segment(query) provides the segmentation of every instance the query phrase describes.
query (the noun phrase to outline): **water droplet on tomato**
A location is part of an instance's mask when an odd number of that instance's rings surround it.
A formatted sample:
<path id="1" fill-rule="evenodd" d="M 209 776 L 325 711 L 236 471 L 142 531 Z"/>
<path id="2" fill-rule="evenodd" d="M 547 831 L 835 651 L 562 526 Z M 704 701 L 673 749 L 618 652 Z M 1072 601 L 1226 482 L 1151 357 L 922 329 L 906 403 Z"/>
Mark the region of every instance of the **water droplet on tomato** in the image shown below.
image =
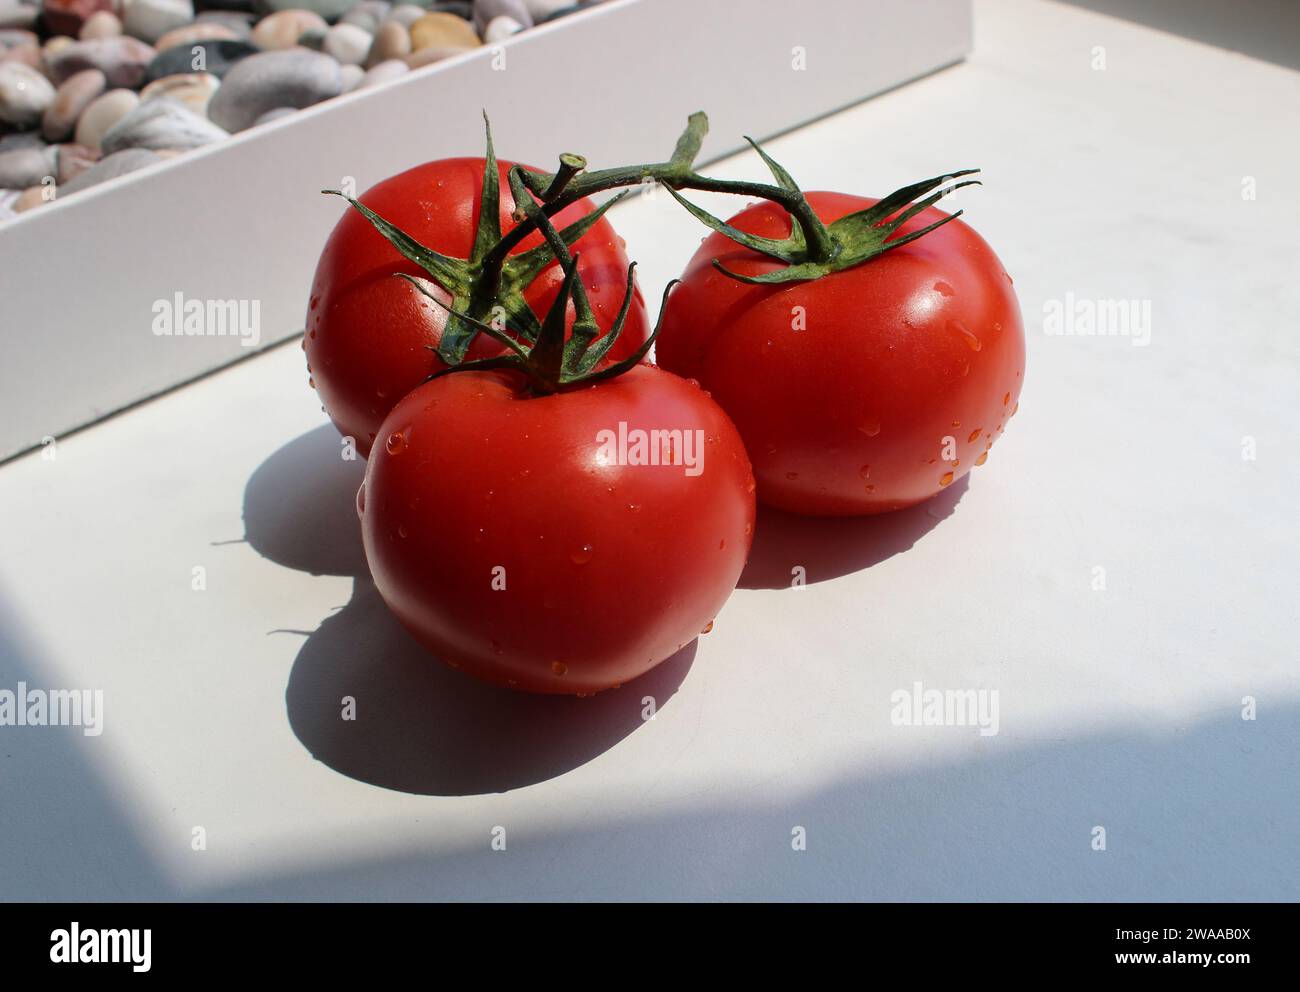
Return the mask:
<path id="1" fill-rule="evenodd" d="M 1004 394 L 1002 402 L 1004 406 L 1008 405 L 1010 401 L 1010 395 L 1012 395 L 1008 392 Z"/>
<path id="2" fill-rule="evenodd" d="M 316 387 L 314 380 L 314 378 L 309 376 L 308 383 L 310 388 L 314 390 Z"/>
<path id="3" fill-rule="evenodd" d="M 406 447 L 406 439 L 404 435 L 401 431 L 395 431 L 386 439 L 385 448 L 389 455 L 396 455 L 401 453 Z"/>
<path id="4" fill-rule="evenodd" d="M 968 442 L 971 443 L 975 442 L 980 436 L 982 432 L 982 429 L 976 429 L 968 436 Z"/>
<path id="5" fill-rule="evenodd" d="M 1018 412 L 1019 406 L 1018 401 L 1007 416 L 1014 416 Z"/>
<path id="6" fill-rule="evenodd" d="M 860 467 L 859 474 L 864 480 L 869 478 L 871 470 L 869 464 L 865 464 Z"/>
<path id="7" fill-rule="evenodd" d="M 744 532 L 745 536 L 751 535 L 753 530 L 753 525 L 750 523 L 746 523 L 744 528 Z"/>
<path id="8" fill-rule="evenodd" d="M 950 320 L 947 325 L 949 329 L 955 331 L 960 334 L 970 349 L 977 352 L 981 350 L 982 345 L 980 339 L 960 322 L 954 320 Z"/>
<path id="9" fill-rule="evenodd" d="M 939 281 L 934 284 L 933 288 L 942 295 L 946 297 L 951 297 L 955 295 L 955 291 L 951 285 L 943 281 Z"/>
<path id="10" fill-rule="evenodd" d="M 356 504 L 357 512 L 359 517 L 364 514 L 366 499 L 366 490 L 364 483 L 359 487 L 356 496 Z"/>
<path id="11" fill-rule="evenodd" d="M 876 486 L 873 484 L 869 484 L 865 486 L 865 491 L 867 494 L 871 494 L 875 492 Z"/>
<path id="12" fill-rule="evenodd" d="M 980 466 L 984 464 L 987 460 L 988 456 L 988 452 L 986 451 L 980 454 L 974 463 L 976 466 Z"/>
<path id="13" fill-rule="evenodd" d="M 785 476 L 787 480 L 793 481 L 798 478 L 798 472 L 787 472 Z"/>
<path id="14" fill-rule="evenodd" d="M 881 430 L 881 424 L 878 418 L 870 418 L 857 429 L 867 437 L 874 437 L 880 434 Z"/>
<path id="15" fill-rule="evenodd" d="M 557 676 L 562 676 L 566 674 L 568 669 L 566 664 L 560 661 L 554 661 L 551 666 L 552 671 Z"/>
<path id="16" fill-rule="evenodd" d="M 592 545 L 588 544 L 583 544 L 572 552 L 570 556 L 572 562 L 577 565 L 584 565 L 590 561 L 594 552 Z"/>
<path id="17" fill-rule="evenodd" d="M 701 635 L 710 633 L 714 627 L 714 621 L 711 619 L 701 631 Z"/>
<path id="18" fill-rule="evenodd" d="M 408 535 L 407 529 L 405 525 L 399 525 L 397 531 L 399 538 L 406 538 Z"/>
<path id="19" fill-rule="evenodd" d="M 941 486 L 947 486 L 952 483 L 954 476 L 953 472 L 950 471 L 945 473 L 940 479 Z"/>
<path id="20" fill-rule="evenodd" d="M 724 550 L 726 545 L 725 537 L 724 539 L 720 539 L 719 550 Z"/>

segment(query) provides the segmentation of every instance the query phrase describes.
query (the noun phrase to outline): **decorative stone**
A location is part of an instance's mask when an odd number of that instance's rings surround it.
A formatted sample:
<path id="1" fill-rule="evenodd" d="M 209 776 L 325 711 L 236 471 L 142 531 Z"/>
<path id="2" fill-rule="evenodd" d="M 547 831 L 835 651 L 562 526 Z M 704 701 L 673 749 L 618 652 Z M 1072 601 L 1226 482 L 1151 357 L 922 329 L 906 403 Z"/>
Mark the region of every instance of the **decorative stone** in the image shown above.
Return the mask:
<path id="1" fill-rule="evenodd" d="M 210 22 L 198 22 L 172 29 L 160 37 L 155 44 L 155 51 L 162 52 L 181 45 L 190 45 L 200 41 L 240 40 L 240 36 L 225 24 Z"/>
<path id="2" fill-rule="evenodd" d="M 192 0 L 124 0 L 123 26 L 125 33 L 151 44 L 171 30 L 189 24 L 194 20 L 195 14 Z"/>
<path id="3" fill-rule="evenodd" d="M 58 85 L 74 74 L 89 68 L 96 68 L 104 73 L 110 86 L 136 88 L 144 82 L 147 68 L 155 55 L 154 49 L 137 38 L 124 36 L 75 42 L 53 56 L 47 63 L 50 76 Z"/>
<path id="4" fill-rule="evenodd" d="M 413 52 L 417 53 L 426 49 L 468 49 L 478 47 L 481 43 L 478 35 L 468 22 L 452 14 L 436 12 L 425 15 L 411 25 L 410 30 Z"/>
<path id="5" fill-rule="evenodd" d="M 55 150 L 52 146 L 21 148 L 0 153 L 0 188 L 14 188 L 21 189 L 40 184 L 45 177 L 54 175 L 57 167 Z"/>
<path id="6" fill-rule="evenodd" d="M 212 143 L 228 136 L 227 132 L 178 101 L 167 97 L 156 97 L 141 104 L 121 119 L 102 137 L 101 148 L 105 155 L 127 148 L 136 148 L 188 150 Z"/>
<path id="7" fill-rule="evenodd" d="M 42 52 L 39 46 L 31 44 L 17 44 L 7 48 L 0 48 L 0 63 L 13 63 L 25 65 L 31 68 L 39 70 L 42 66 Z"/>
<path id="8" fill-rule="evenodd" d="M 488 24 L 495 18 L 505 16 L 513 19 L 524 27 L 531 27 L 534 21 L 523 0 L 473 0 L 473 25 L 480 35 L 484 35 Z"/>
<path id="9" fill-rule="evenodd" d="M 78 35 L 79 40 L 92 40 L 120 36 L 123 32 L 123 27 L 119 18 L 109 10 L 99 10 L 90 16 L 82 26 Z"/>
<path id="10" fill-rule="evenodd" d="M 372 36 L 362 28 L 352 24 L 344 24 L 340 23 L 330 28 L 326 34 L 323 46 L 323 52 L 345 65 L 359 65 L 365 60 L 373 41 Z"/>
<path id="11" fill-rule="evenodd" d="M 54 86 L 36 69 L 18 62 L 0 62 L 0 121 L 22 128 L 32 127 L 39 123 L 45 111 L 54 102 L 56 93 Z"/>
<path id="12" fill-rule="evenodd" d="M 318 14 L 327 21 L 337 21 L 358 3 L 358 0 L 255 0 L 255 9 L 260 13 L 270 13 L 290 9 L 306 9 Z"/>
<path id="13" fill-rule="evenodd" d="M 158 55 L 148 66 L 146 78 L 149 82 L 172 75 L 199 72 L 207 72 L 221 78 L 239 61 L 258 52 L 257 48 L 245 41 L 204 41 L 195 42 L 188 46 L 176 46 Z"/>
<path id="14" fill-rule="evenodd" d="M 71 136 L 78 120 L 84 110 L 107 89 L 107 79 L 100 70 L 91 68 L 72 75 L 60 85 L 54 99 L 45 111 L 42 120 L 42 135 L 51 142 L 63 141 Z"/>
<path id="15" fill-rule="evenodd" d="M 220 79 L 211 73 L 190 73 L 164 77 L 149 84 L 141 92 L 141 101 L 145 102 L 158 97 L 165 97 L 176 100 L 184 104 L 197 114 L 206 116 L 208 104 L 220 85 Z"/>
<path id="16" fill-rule="evenodd" d="M 346 93 L 358 88 L 363 80 L 365 72 L 361 65 L 355 64 L 341 65 L 341 92 Z"/>
<path id="17" fill-rule="evenodd" d="M 75 143 L 97 150 L 100 149 L 102 138 L 115 124 L 139 105 L 139 97 L 135 92 L 125 89 L 114 89 L 103 94 L 88 105 L 81 115 L 77 123 L 75 134 Z"/>
<path id="18" fill-rule="evenodd" d="M 18 29 L 29 30 L 34 28 L 39 18 L 40 8 L 34 3 L 21 3 L 17 0 L 0 0 L 0 29 Z"/>
<path id="19" fill-rule="evenodd" d="M 209 118 L 232 133 L 250 126 L 268 110 L 284 106 L 303 108 L 339 94 L 343 88 L 339 63 L 328 56 L 302 49 L 263 52 L 244 59 L 231 69 L 209 105 Z"/>
<path id="20" fill-rule="evenodd" d="M 256 19 L 254 15 L 235 11 L 213 10 L 206 10 L 198 15 L 195 23 L 200 24 L 214 23 L 222 25 L 232 31 L 238 40 L 249 40 Z"/>
<path id="21" fill-rule="evenodd" d="M 495 44 L 525 29 L 525 26 L 510 16 L 503 15 L 492 19 L 487 25 L 484 34 L 484 42 L 488 44 Z"/>
<path id="22" fill-rule="evenodd" d="M 35 132 L 15 132 L 7 134 L 0 135 L 0 152 L 10 151 L 18 148 L 43 147 L 47 143 Z"/>
<path id="23" fill-rule="evenodd" d="M 340 19 L 339 23 L 356 25 L 362 28 L 372 35 L 376 33 L 379 27 L 387 18 L 392 8 L 392 4 L 386 0 L 362 0 Z"/>
<path id="24" fill-rule="evenodd" d="M 95 150 L 73 143 L 56 145 L 56 182 L 61 186 L 69 182 L 94 164 L 101 157 Z"/>
<path id="25" fill-rule="evenodd" d="M 162 157 L 155 152 L 140 148 L 133 148 L 121 151 L 105 157 L 73 179 L 59 191 L 62 196 L 85 189 L 160 161 Z"/>
<path id="26" fill-rule="evenodd" d="M 47 66 L 52 58 L 71 45 L 75 43 L 75 39 L 62 35 L 58 35 L 48 39 L 41 49 L 41 63 L 38 69 Z"/>
<path id="27" fill-rule="evenodd" d="M 399 22 L 390 20 L 381 25 L 367 54 L 366 65 L 373 66 L 385 61 L 401 58 L 411 53 L 411 41 L 408 30 Z"/>
<path id="28" fill-rule="evenodd" d="M 407 3 L 393 7 L 386 21 L 400 23 L 403 27 L 408 29 L 413 24 L 428 13 L 428 11 L 416 5 Z"/>
<path id="29" fill-rule="evenodd" d="M 319 14 L 304 9 L 285 9 L 269 15 L 257 24 L 251 34 L 251 42 L 260 49 L 266 51 L 287 49 L 296 45 L 302 36 L 310 32 L 318 32 L 323 35 L 330 27 Z"/>
<path id="30" fill-rule="evenodd" d="M 391 59 L 378 63 L 367 70 L 361 84 L 358 88 L 366 88 L 385 83 L 409 72 L 411 68 L 401 59 Z"/>
<path id="31" fill-rule="evenodd" d="M 40 38 L 35 32 L 25 29 L 0 29 L 0 50 L 7 50 L 17 47 L 40 46 Z"/>
<path id="32" fill-rule="evenodd" d="M 559 11 L 569 7 L 577 7 L 573 0 L 523 0 L 524 5 L 528 12 L 534 24 L 540 23 Z"/>
<path id="33" fill-rule="evenodd" d="M 434 12 L 442 12 L 454 14 L 464 20 L 472 22 L 473 18 L 473 4 L 468 0 L 438 0 L 429 4 L 429 11 Z"/>
<path id="34" fill-rule="evenodd" d="M 41 7 L 42 21 L 47 31 L 52 34 L 62 34 L 74 37 L 78 35 L 83 24 L 97 11 L 112 11 L 115 6 L 114 0 L 43 0 Z"/>
<path id="35" fill-rule="evenodd" d="M 289 107 L 278 107 L 268 111 L 262 115 L 254 122 L 254 126 L 270 123 L 276 120 L 291 116 L 297 113 L 297 108 Z"/>
<path id="36" fill-rule="evenodd" d="M 41 184 L 27 188 L 13 204 L 13 211 L 20 213 L 52 201 L 56 197 L 52 195 L 55 189 L 53 185 Z"/>

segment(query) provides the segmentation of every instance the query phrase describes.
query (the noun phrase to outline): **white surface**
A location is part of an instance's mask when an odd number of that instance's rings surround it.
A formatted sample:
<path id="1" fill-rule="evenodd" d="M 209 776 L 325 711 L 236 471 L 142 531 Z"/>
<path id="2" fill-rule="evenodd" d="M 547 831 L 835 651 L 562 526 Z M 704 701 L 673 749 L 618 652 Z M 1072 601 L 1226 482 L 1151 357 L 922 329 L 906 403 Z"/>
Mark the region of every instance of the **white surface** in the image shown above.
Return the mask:
<path id="1" fill-rule="evenodd" d="M 358 90 L 287 118 L 31 211 L 0 227 L 0 325 L 7 338 L 6 361 L 0 365 L 0 459 L 249 354 L 238 336 L 158 338 L 152 334 L 155 300 L 239 300 L 259 302 L 262 344 L 299 333 L 315 262 L 339 211 L 318 190 L 344 188 L 350 177 L 359 193 L 386 177 L 433 158 L 483 154 L 483 108 L 491 113 L 499 156 L 550 168 L 561 151 L 579 151 L 597 167 L 667 158 L 689 114 L 707 104 L 714 130 L 703 147 L 702 162 L 740 147 L 743 132 L 762 138 L 959 60 L 970 49 L 970 0 L 817 0 L 817 15 L 790 27 L 787 0 L 620 0 L 403 76 L 387 86 Z M 793 47 L 807 49 L 807 70 L 791 71 Z M 719 38 L 735 48 L 721 54 Z"/>
<path id="2" fill-rule="evenodd" d="M 0 894 L 8 898 L 434 898 L 1297 899 L 1300 670 L 1294 639 L 1298 415 L 1295 257 L 1298 76 L 1292 72 L 1067 7 L 1025 1 L 981 4 L 975 57 L 954 68 L 777 140 L 769 148 L 806 186 L 880 191 L 957 166 L 983 165 L 988 185 L 966 197 L 970 220 L 1001 253 L 1027 314 L 1028 362 L 1020 412 L 968 487 L 913 511 L 855 523 L 761 519 L 749 585 L 781 584 L 792 563 L 808 567 L 807 589 L 739 589 L 695 651 L 616 693 L 560 702 L 500 693 L 425 662 L 376 601 L 362 570 L 351 500 L 357 467 L 342 464 L 291 344 L 60 443 L 56 461 L 30 457 L 0 468 L 1 685 L 103 688 L 108 713 L 99 739 L 69 728 L 0 728 Z M 614 218 L 652 288 L 676 272 L 701 235 L 694 222 L 664 198 L 620 205 Z M 1001 732 L 893 726 L 889 694 L 919 680 L 928 687 L 998 689 Z M 1042 304 L 1065 295 L 1152 300 L 1153 336 L 1145 349 L 1124 338 L 1045 337 Z M 758 177 L 762 166 L 748 155 L 714 171 Z M 359 721 L 337 719 L 344 694 L 358 697 Z M 659 696 L 658 718 L 640 721 L 641 695 Z M 190 591 L 193 566 L 207 567 L 207 591 Z M 1244 695 L 1258 699 L 1258 720 L 1239 718 Z M 1244 175 L 1257 177 L 1258 201 L 1241 200 Z M 1242 436 L 1257 438 L 1258 460 L 1242 461 Z M 489 849 L 494 826 L 507 828 L 507 851 Z M 1108 69 L 1089 68 L 1094 45 L 1106 46 Z M 790 849 L 795 825 L 807 828 L 807 852 Z M 1095 825 L 1107 828 L 1107 851 L 1089 847 Z M 190 850 L 193 827 L 206 828 L 207 851 Z M 1106 568 L 1107 591 L 1091 590 L 1095 565 Z"/>

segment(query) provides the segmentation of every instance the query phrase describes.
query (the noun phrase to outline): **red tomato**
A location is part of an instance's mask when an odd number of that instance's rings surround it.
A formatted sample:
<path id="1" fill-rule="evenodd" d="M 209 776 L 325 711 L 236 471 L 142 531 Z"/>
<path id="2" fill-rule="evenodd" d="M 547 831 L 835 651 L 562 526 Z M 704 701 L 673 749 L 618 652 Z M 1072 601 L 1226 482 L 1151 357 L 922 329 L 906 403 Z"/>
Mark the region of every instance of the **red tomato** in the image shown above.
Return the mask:
<path id="1" fill-rule="evenodd" d="M 429 274 L 403 257 L 363 216 L 349 206 L 327 241 L 316 270 L 309 303 L 304 344 L 310 374 L 329 416 L 343 435 L 355 438 L 360 452 L 367 454 L 382 422 L 394 405 L 444 363 L 428 349 L 437 346 L 448 314 L 405 280 L 393 277 L 397 271 L 426 278 Z M 427 163 L 385 180 L 360 197 L 361 202 L 426 247 L 456 258 L 470 257 L 482 188 L 484 158 L 455 158 Z M 610 329 L 622 301 L 628 266 L 622 242 L 604 217 L 574 245 L 580 254 L 579 272 L 602 330 Z M 647 338 L 649 330 L 639 289 L 624 330 L 611 352 L 611 360 L 628 356 Z M 547 313 L 564 279 L 558 264 L 552 263 L 533 283 L 524 296 L 536 314 Z M 515 226 L 510 214 L 515 206 L 508 184 L 509 161 L 499 161 L 502 233 Z M 553 219 L 560 228 L 596 209 L 588 199 L 564 208 Z M 480 333 L 466 357 L 476 358 L 499 353 L 503 346 Z M 543 243 L 535 231 L 522 241 L 513 254 Z"/>
<path id="2" fill-rule="evenodd" d="M 750 548 L 755 510 L 752 473 L 740 438 L 722 410 L 697 386 L 649 365 L 639 365 L 616 379 L 551 395 L 533 396 L 516 373 L 461 372 L 426 383 L 397 404 L 383 425 L 358 497 L 366 553 L 377 588 L 394 614 L 427 649 L 448 663 L 486 680 L 532 692 L 588 694 L 628 682 L 673 654 L 705 630 L 734 588 Z M 661 464 L 642 464 L 632 448 L 654 430 L 682 430 L 680 444 L 649 444 Z M 628 444 L 619 448 L 620 424 Z"/>
<path id="3" fill-rule="evenodd" d="M 721 273 L 710 265 L 715 258 L 732 271 L 755 276 L 783 265 L 714 233 L 701 244 L 667 303 L 655 359 L 664 368 L 699 381 L 734 420 L 752 457 L 760 501 L 784 510 L 811 515 L 860 515 L 899 509 L 927 499 L 981 463 L 1018 404 L 1024 365 L 1024 341 L 1020 312 L 1011 281 L 994 252 L 976 232 L 959 219 L 862 264 L 811 281 L 769 285 L 744 284 Z M 741 231 L 776 238 L 788 236 L 791 220 L 783 209 L 766 202 L 742 211 L 729 222 Z M 823 192 L 806 194 L 817 215 L 826 223 L 875 204 L 875 199 Z M 895 236 L 901 237 L 947 215 L 930 207 L 902 226 Z"/>

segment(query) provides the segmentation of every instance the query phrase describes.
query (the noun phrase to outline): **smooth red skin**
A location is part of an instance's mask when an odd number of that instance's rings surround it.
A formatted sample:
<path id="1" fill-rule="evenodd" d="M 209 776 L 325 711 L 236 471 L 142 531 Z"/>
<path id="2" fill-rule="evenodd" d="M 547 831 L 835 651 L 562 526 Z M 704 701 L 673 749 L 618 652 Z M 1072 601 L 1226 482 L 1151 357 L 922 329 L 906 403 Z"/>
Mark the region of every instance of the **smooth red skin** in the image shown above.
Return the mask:
<path id="1" fill-rule="evenodd" d="M 1015 408 L 1023 379 L 1024 340 L 1020 311 L 1009 277 L 987 242 L 959 219 L 859 266 L 809 282 L 759 287 L 735 281 L 712 268 L 715 257 L 731 270 L 752 276 L 781 266 L 715 233 L 703 242 L 668 301 L 655 353 L 658 365 L 699 381 L 735 421 L 753 461 L 760 502 L 798 514 L 836 516 L 874 514 L 923 502 L 967 473 L 996 437 Z M 730 223 L 744 231 L 776 238 L 789 233 L 788 215 L 768 202 L 741 211 Z M 827 223 L 878 202 L 874 199 L 819 191 L 806 195 L 820 218 Z M 900 233 L 916 230 L 947 215 L 931 207 L 903 226 Z M 945 436 L 955 438 L 956 461 L 943 461 Z M 804 330 L 791 328 L 795 306 L 804 307 Z M 958 323 L 979 340 L 977 351 Z"/>
<path id="2" fill-rule="evenodd" d="M 651 365 L 640 365 L 614 380 L 552 396 L 528 397 L 515 374 L 465 372 L 440 378 L 407 395 L 386 419 L 358 498 L 365 550 L 377 588 L 396 617 L 436 657 L 488 681 L 538 693 L 590 693 L 620 685 L 651 669 L 695 638 L 712 621 L 736 585 L 749 551 L 755 515 L 752 472 L 741 439 L 722 410 L 698 387 Z M 598 431 L 617 430 L 621 420 L 630 428 L 703 429 L 705 441 L 701 475 L 687 476 L 681 466 L 598 465 Z M 495 566 L 505 567 L 506 590 L 492 590 Z"/>
<path id="3" fill-rule="evenodd" d="M 310 373 L 326 411 L 342 435 L 354 437 L 362 454 L 367 454 L 382 421 L 395 404 L 443 364 L 428 348 L 437 346 L 447 313 L 394 273 L 402 272 L 428 279 L 428 273 L 406 259 L 356 211 L 349 206 L 328 239 L 317 266 L 309 302 L 304 343 Z M 484 161 L 481 157 L 431 161 L 381 182 L 359 198 L 364 204 L 429 248 L 460 259 L 469 256 L 478 219 Z M 580 253 L 579 270 L 601 329 L 608 331 L 622 302 L 628 264 L 622 241 L 604 217 L 574 247 Z M 631 355 L 648 337 L 649 327 L 639 289 L 623 330 L 610 355 L 613 360 Z M 524 296 L 539 317 L 546 313 L 557 296 L 564 276 L 555 262 L 538 276 Z M 501 230 L 506 233 L 516 225 L 509 215 L 515 206 L 506 178 L 511 162 L 498 161 L 501 178 Z M 561 228 L 596 208 L 585 198 L 559 212 L 553 220 Z M 503 347 L 482 333 L 476 337 L 467 357 L 476 358 L 498 353 Z M 524 251 L 542 242 L 535 231 L 515 251 Z"/>

